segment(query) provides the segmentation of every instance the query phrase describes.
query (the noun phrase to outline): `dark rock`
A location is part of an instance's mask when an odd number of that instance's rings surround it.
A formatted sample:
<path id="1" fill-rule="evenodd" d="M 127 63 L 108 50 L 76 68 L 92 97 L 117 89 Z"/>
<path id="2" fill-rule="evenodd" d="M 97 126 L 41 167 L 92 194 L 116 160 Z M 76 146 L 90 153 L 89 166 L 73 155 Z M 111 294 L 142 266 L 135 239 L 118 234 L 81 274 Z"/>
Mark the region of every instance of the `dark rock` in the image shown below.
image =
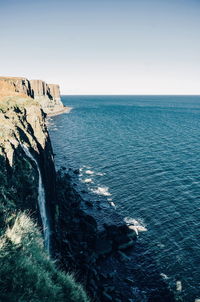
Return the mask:
<path id="1" fill-rule="evenodd" d="M 132 279 L 128 278 L 125 278 L 125 282 L 126 282 L 131 285 L 135 285 L 135 283 Z"/>
<path id="2" fill-rule="evenodd" d="M 96 240 L 96 243 L 95 248 L 96 252 L 98 255 L 102 255 L 109 254 L 112 250 L 112 242 L 111 240 L 101 239 L 100 238 Z"/>
<path id="3" fill-rule="evenodd" d="M 80 172 L 79 169 L 77 169 L 72 172 L 77 175 L 81 173 Z"/>
<path id="4" fill-rule="evenodd" d="M 103 291 L 102 296 L 104 300 L 102 301 L 109 301 L 107 302 L 112 301 L 114 300 L 112 298 L 108 293 L 104 292 Z"/>

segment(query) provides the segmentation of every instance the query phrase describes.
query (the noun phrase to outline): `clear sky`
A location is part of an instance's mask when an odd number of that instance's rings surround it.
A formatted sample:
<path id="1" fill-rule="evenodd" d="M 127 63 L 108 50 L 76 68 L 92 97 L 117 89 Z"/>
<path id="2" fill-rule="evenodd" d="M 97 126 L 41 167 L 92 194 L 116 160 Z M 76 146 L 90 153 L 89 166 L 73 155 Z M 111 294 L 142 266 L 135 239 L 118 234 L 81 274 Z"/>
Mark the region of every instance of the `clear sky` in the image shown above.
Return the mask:
<path id="1" fill-rule="evenodd" d="M 0 0 L 0 74 L 8 76 L 24 76 L 30 79 L 42 79 L 50 83 L 60 83 L 62 94 L 200 94 L 200 0 L 49 0 Z"/>

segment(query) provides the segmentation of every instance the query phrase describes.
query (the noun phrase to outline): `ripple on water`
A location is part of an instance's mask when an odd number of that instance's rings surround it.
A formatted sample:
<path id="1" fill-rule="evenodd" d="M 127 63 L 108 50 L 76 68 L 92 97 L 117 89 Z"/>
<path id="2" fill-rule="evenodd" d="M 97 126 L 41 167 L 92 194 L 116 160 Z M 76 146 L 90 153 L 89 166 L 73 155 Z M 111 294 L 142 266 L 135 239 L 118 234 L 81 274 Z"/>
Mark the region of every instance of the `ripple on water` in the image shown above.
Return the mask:
<path id="1" fill-rule="evenodd" d="M 168 275 L 170 283 L 186 302 L 194 302 L 196 298 L 200 297 L 200 272 L 199 268 L 200 258 L 199 248 L 200 220 L 200 123 L 200 97 L 152 97 L 133 96 L 125 97 L 89 97 L 78 97 L 71 98 L 66 96 L 66 105 L 73 106 L 74 109 L 70 115 L 63 115 L 52 118 L 49 124 L 57 165 L 66 165 L 75 169 L 82 167 L 80 179 L 97 194 L 101 194 L 110 198 L 117 205 L 117 209 L 126 217 L 142 217 L 149 230 L 140 235 L 138 241 L 138 248 L 145 243 L 148 247 L 146 253 L 152 253 L 163 278 Z M 181 281 L 181 291 L 176 290 L 176 281 Z M 59 129 L 53 132 L 53 127 Z M 87 175 L 86 171 L 91 171 Z"/>

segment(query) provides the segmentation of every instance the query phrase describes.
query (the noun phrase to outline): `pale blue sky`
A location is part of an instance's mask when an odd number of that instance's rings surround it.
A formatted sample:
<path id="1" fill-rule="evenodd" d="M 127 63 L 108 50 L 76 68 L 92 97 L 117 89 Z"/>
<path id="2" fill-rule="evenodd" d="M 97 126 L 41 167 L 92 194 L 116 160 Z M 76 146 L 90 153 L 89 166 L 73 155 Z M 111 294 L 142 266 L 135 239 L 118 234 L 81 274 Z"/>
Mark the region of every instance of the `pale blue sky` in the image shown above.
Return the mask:
<path id="1" fill-rule="evenodd" d="M 12 76 L 24 76 L 31 79 L 42 79 L 52 83 L 60 83 L 62 94 L 200 94 L 200 0 L 90 0 L 7 0 L 0 0 L 0 65 L 1 75 Z"/>

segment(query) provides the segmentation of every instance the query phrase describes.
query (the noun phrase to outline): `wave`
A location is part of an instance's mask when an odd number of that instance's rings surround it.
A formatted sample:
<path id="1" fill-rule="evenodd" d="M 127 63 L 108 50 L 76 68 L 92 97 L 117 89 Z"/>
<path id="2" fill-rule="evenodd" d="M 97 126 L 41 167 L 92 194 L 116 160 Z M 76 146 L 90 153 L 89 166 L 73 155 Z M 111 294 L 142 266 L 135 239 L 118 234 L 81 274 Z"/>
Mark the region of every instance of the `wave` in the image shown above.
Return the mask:
<path id="1" fill-rule="evenodd" d="M 147 231 L 147 229 L 143 224 L 142 222 L 130 217 L 125 217 L 124 220 L 128 227 L 136 232 L 137 236 L 139 232 L 143 232 Z"/>
<path id="2" fill-rule="evenodd" d="M 164 280 L 168 280 L 169 278 L 166 274 L 162 273 L 160 273 L 160 275 Z"/>
<path id="3" fill-rule="evenodd" d="M 99 195 L 107 196 L 111 196 L 111 193 L 107 190 L 109 190 L 109 188 L 104 186 L 105 187 L 99 187 L 95 189 L 91 189 L 92 192 Z"/>
<path id="4" fill-rule="evenodd" d="M 112 201 L 108 202 L 110 203 L 110 205 L 116 209 L 116 206 L 114 202 Z"/>
<path id="5" fill-rule="evenodd" d="M 106 173 L 98 172 L 95 174 L 98 176 L 104 176 L 105 174 Z"/>
<path id="6" fill-rule="evenodd" d="M 86 170 L 85 173 L 91 175 L 95 174 L 94 173 L 94 171 L 90 170 Z"/>
<path id="7" fill-rule="evenodd" d="M 86 174 L 91 174 L 89 175 L 95 174 L 97 176 L 103 176 L 106 174 L 102 172 L 97 172 L 93 171 L 91 166 L 85 165 L 83 165 L 79 170 L 81 171 L 79 172 L 84 172 Z"/>
<path id="8" fill-rule="evenodd" d="M 92 178 L 85 178 L 87 179 L 83 179 L 82 182 L 85 183 L 93 183 L 93 182 Z"/>

